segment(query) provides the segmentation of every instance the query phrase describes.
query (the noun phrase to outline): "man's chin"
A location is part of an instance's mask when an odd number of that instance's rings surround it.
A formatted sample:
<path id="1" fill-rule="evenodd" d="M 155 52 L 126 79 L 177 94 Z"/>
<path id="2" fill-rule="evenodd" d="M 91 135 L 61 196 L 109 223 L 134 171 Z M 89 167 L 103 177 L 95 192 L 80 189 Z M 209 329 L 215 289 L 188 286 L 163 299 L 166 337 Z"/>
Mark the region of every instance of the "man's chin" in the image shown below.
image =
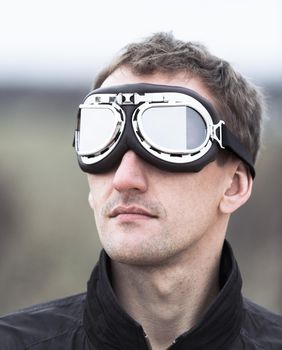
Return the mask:
<path id="1" fill-rule="evenodd" d="M 170 259 L 174 252 L 168 251 L 162 251 L 159 249 L 148 248 L 143 249 L 140 246 L 136 248 L 128 247 L 125 246 L 117 248 L 112 246 L 108 247 L 105 246 L 104 248 L 107 254 L 111 259 L 113 261 L 118 263 L 130 265 L 135 266 L 154 267 L 162 265 Z"/>
<path id="2" fill-rule="evenodd" d="M 169 259 L 177 253 L 177 247 L 171 238 L 169 232 L 152 226 L 150 230 L 144 230 L 143 225 L 132 227 L 128 231 L 124 228 L 119 230 L 103 230 L 104 234 L 100 236 L 101 244 L 110 258 L 114 261 L 125 264 L 143 266 L 160 265 Z"/>

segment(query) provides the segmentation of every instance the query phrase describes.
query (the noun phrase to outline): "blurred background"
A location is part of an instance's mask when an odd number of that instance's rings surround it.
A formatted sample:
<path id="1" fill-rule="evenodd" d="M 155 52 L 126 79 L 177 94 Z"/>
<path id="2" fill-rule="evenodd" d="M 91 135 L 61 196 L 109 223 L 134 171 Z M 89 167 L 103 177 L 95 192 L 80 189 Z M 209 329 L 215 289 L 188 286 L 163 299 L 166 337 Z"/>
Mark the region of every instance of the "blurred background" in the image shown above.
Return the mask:
<path id="1" fill-rule="evenodd" d="M 244 280 L 244 295 L 276 312 L 282 312 L 282 262 L 281 258 L 282 238 L 281 192 L 282 152 L 281 119 L 282 99 L 282 2 L 278 0 L 239 0 L 235 1 L 217 0 L 176 0 L 169 2 L 162 0 L 136 2 L 130 1 L 93 1 L 50 0 L 46 2 L 31 0 L 22 1 L 8 0 L 1 2 L 0 41 L 0 264 L 0 314 L 8 313 L 28 305 L 84 291 L 88 277 L 97 259 L 100 249 L 92 213 L 88 207 L 86 177 L 78 168 L 73 150 L 71 146 L 77 108 L 88 91 L 97 72 L 114 57 L 123 46 L 132 41 L 139 40 L 157 31 L 172 31 L 179 39 L 201 41 L 215 54 L 228 60 L 244 75 L 263 89 L 267 99 L 268 119 L 264 126 L 263 146 L 259 157 L 253 197 L 232 219 L 227 238 L 232 242 Z"/>

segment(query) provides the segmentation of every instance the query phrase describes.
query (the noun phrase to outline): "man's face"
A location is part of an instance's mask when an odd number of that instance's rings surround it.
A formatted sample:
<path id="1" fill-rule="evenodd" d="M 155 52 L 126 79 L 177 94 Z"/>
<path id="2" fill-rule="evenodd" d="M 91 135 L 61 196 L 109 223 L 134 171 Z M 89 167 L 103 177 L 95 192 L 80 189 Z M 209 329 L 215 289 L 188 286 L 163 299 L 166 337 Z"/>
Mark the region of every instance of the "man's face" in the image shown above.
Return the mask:
<path id="1" fill-rule="evenodd" d="M 230 179 L 226 174 L 225 166 L 220 166 L 215 162 L 210 163 L 198 173 L 176 173 L 163 171 L 147 163 L 133 152 L 129 150 L 123 157 L 119 165 L 109 172 L 102 174 L 88 174 L 88 179 L 90 190 L 89 201 L 95 215 L 96 224 L 102 245 L 112 259 L 120 262 L 141 265 L 158 265 L 188 254 L 191 247 L 204 240 L 222 239 L 222 214 L 219 209 L 219 204 Z M 166 75 L 136 76 L 124 67 L 116 71 L 103 82 L 104 87 L 113 85 L 145 82 L 156 84 L 181 86 L 192 89 L 211 101 L 209 93 L 198 79 L 185 79 L 183 75 L 177 75 L 172 78 Z"/>

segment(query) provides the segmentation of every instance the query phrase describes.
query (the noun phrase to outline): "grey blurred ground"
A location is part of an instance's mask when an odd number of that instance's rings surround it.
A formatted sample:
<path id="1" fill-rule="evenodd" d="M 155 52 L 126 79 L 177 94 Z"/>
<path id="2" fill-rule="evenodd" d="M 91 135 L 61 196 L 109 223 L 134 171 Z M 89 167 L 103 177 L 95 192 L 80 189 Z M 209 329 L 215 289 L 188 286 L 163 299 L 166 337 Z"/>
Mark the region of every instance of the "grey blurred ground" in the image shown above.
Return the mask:
<path id="1" fill-rule="evenodd" d="M 0 88 L 0 314 L 7 313 L 28 305 L 79 292 L 85 290 L 86 282 L 100 250 L 92 215 L 87 203 L 88 192 L 85 176 L 79 171 L 71 145 L 77 106 L 87 92 L 88 86 L 80 89 Z M 228 236 L 233 245 L 244 279 L 244 292 L 246 296 L 274 311 L 282 313 L 282 221 L 281 204 L 282 138 L 281 134 L 282 124 L 281 112 L 282 106 L 282 87 L 269 85 L 265 89 L 268 101 L 270 119 L 266 125 L 263 150 L 259 159 L 253 197 L 232 219 Z"/>

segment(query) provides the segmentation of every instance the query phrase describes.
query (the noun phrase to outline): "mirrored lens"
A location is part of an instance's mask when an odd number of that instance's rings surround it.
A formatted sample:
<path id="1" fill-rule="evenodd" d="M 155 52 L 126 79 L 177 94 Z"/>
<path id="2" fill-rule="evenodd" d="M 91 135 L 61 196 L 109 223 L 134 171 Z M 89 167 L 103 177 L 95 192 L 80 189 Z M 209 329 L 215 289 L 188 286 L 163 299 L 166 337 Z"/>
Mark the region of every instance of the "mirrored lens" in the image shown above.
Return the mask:
<path id="1" fill-rule="evenodd" d="M 205 121 L 198 112 L 191 108 L 186 106 L 169 106 L 165 107 L 152 107 L 144 111 L 141 118 L 141 122 L 145 133 L 144 137 L 148 137 L 152 142 L 161 148 L 177 151 L 194 149 L 202 145 L 206 138 L 207 132 L 206 122 Z"/>
<path id="2" fill-rule="evenodd" d="M 94 153 L 101 150 L 106 147 L 111 140 L 114 134 L 116 127 L 116 119 L 113 111 L 107 108 L 81 108 L 80 123 L 80 127 L 79 148 L 79 152 L 85 154 L 89 154 Z"/>

